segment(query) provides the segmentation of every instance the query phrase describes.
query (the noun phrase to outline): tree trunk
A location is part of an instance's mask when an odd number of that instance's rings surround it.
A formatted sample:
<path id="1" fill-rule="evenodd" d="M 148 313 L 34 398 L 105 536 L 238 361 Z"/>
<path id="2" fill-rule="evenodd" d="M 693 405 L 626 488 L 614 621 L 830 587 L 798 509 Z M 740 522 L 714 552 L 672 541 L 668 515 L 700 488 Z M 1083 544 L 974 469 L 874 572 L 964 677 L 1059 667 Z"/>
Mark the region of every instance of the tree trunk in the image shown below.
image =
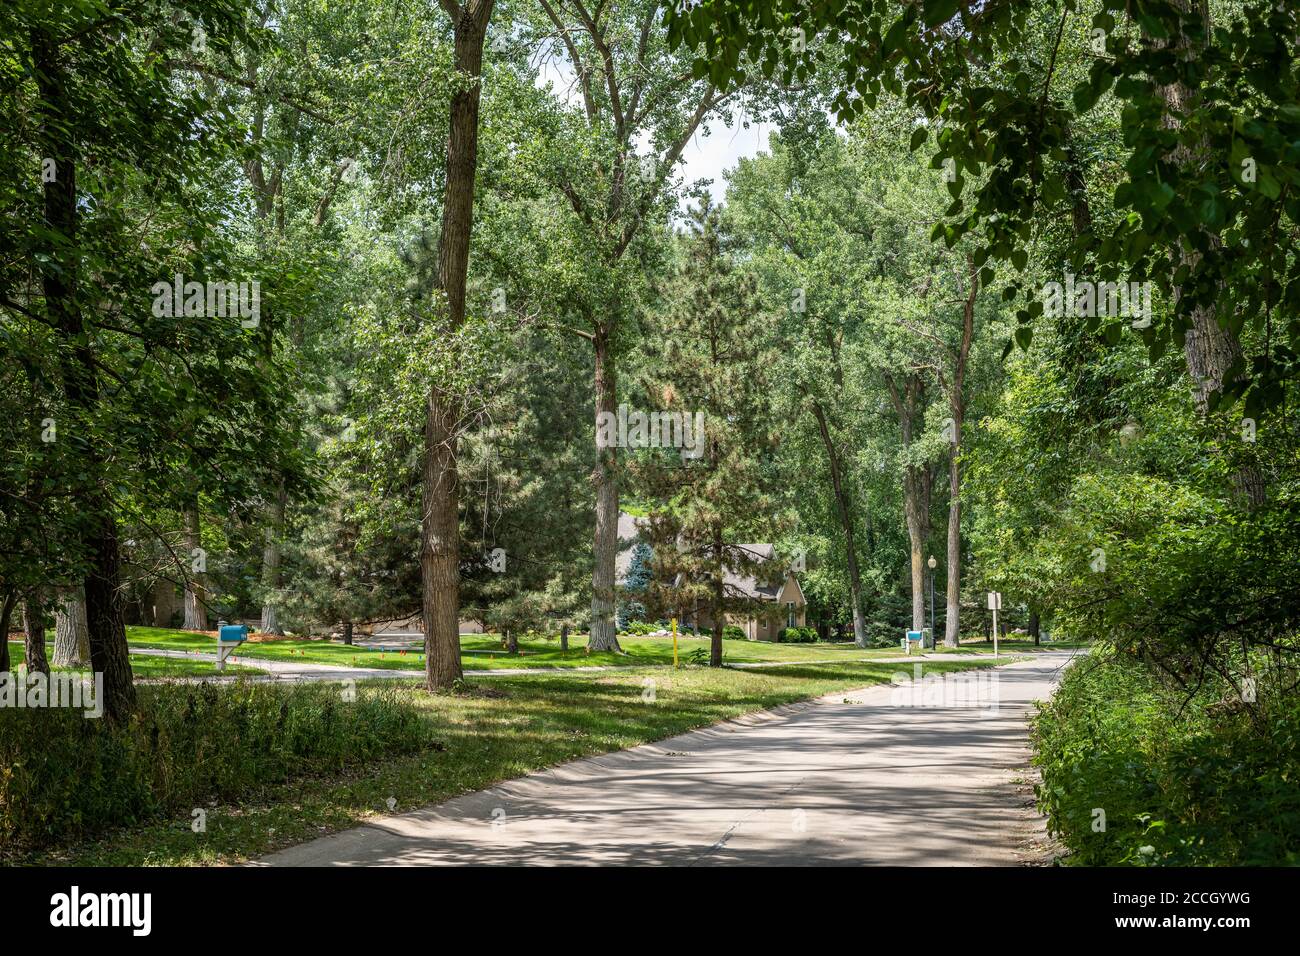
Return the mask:
<path id="1" fill-rule="evenodd" d="M 924 544 L 928 534 L 928 530 L 913 513 L 915 506 L 909 505 L 907 518 L 910 552 L 910 569 L 912 596 L 912 630 L 924 630 L 926 617 L 925 600 L 925 568 L 923 554 Z"/>
<path id="2" fill-rule="evenodd" d="M 84 594 L 81 586 L 59 588 L 55 612 L 55 635 L 54 666 L 84 668 L 90 664 L 90 653 Z"/>
<path id="3" fill-rule="evenodd" d="M 828 421 L 820 402 L 814 401 L 812 406 L 827 457 L 838 514 L 845 541 L 855 644 L 861 648 L 866 648 L 867 644 L 862 604 L 860 572 L 856 554 L 855 532 L 851 509 L 843 486 L 840 456 L 831 436 Z"/>
<path id="4" fill-rule="evenodd" d="M 44 185 L 45 224 L 55 238 L 36 260 L 40 265 L 42 288 L 48 320 L 61 339 L 60 372 L 70 410 L 83 422 L 92 421 L 99 398 L 95 360 L 76 297 L 79 264 L 75 148 L 66 136 L 75 116 L 68 94 L 66 77 L 55 39 L 43 29 L 32 31 L 33 64 L 40 96 L 37 100 L 45 155 L 55 160 L 55 177 Z M 80 520 L 81 546 L 88 561 L 85 591 L 92 669 L 103 675 L 104 716 L 114 723 L 125 719 L 135 707 L 135 696 L 122 613 L 119 545 L 111 498 L 99 482 L 104 470 L 92 441 L 83 443 L 84 478 L 74 492 Z"/>
<path id="5" fill-rule="evenodd" d="M 507 628 L 505 631 L 505 644 L 507 652 L 512 655 L 517 655 L 519 651 L 517 632 L 514 628 Z"/>
<path id="6" fill-rule="evenodd" d="M 945 645 L 954 648 L 959 646 L 960 632 L 961 512 L 961 474 L 960 465 L 965 407 L 964 382 L 973 335 L 975 305 L 979 287 L 978 272 L 972 258 L 967 256 L 967 292 L 963 307 L 963 321 L 961 339 L 955 356 L 948 396 L 953 432 L 949 458 L 950 500 L 947 541 Z"/>
<path id="7" fill-rule="evenodd" d="M 264 593 L 260 629 L 263 633 L 279 635 L 284 633 L 278 619 L 278 607 L 280 599 L 281 576 L 280 572 L 281 556 L 281 538 L 283 531 L 287 500 L 287 489 L 281 479 L 266 531 L 263 559 L 262 585 Z M 187 588 L 187 613 L 188 617 L 188 592 Z"/>
<path id="8" fill-rule="evenodd" d="M 27 674 L 37 673 L 50 674 L 50 667 L 46 652 L 45 621 L 43 612 L 38 601 L 29 596 L 24 602 L 25 658 Z"/>
<path id="9" fill-rule="evenodd" d="M 352 647 L 354 638 L 354 624 L 350 620 L 343 623 L 343 645 Z"/>
<path id="10" fill-rule="evenodd" d="M 945 645 L 954 648 L 959 645 L 960 625 L 960 578 L 961 556 L 960 524 L 961 520 L 959 447 L 953 446 L 949 462 L 950 496 L 947 538 Z"/>
<path id="11" fill-rule="evenodd" d="M 196 499 L 184 509 L 185 543 L 186 558 L 192 562 L 185 574 L 184 607 L 183 630 L 200 631 L 206 629 L 206 615 L 203 610 L 200 598 L 202 587 L 202 573 L 193 570 L 193 559 L 196 551 L 201 549 L 201 539 L 200 518 Z"/>
<path id="12" fill-rule="evenodd" d="M 561 625 L 560 636 L 560 648 L 562 652 L 567 652 L 569 648 L 569 624 L 566 622 Z"/>
<path id="13" fill-rule="evenodd" d="M 459 635 L 459 487 L 456 456 L 458 416 L 454 403 L 434 385 L 427 402 L 422 500 L 421 569 L 426 661 L 426 688 L 430 691 L 447 689 L 462 678 Z M 469 0 L 462 8 L 452 0 L 443 0 L 453 22 L 454 40 L 453 53 L 458 82 L 451 97 L 442 223 L 439 246 L 438 285 L 446 297 L 448 325 L 453 332 L 463 324 L 477 162 L 477 149 L 483 44 L 494 0 Z"/>
<path id="14" fill-rule="evenodd" d="M 617 554 L 619 502 L 617 482 L 618 452 L 616 445 L 597 449 L 597 462 L 592 475 L 596 493 L 596 519 L 594 541 L 593 588 L 589 650 L 608 650 L 620 653 L 615 620 L 615 563 Z M 598 326 L 594 337 L 597 428 L 601 413 L 616 414 L 616 382 L 609 327 Z"/>
<path id="15" fill-rule="evenodd" d="M 1035 646 L 1040 646 L 1040 616 L 1037 610 L 1031 610 L 1029 614 L 1028 630 Z"/>
<path id="16" fill-rule="evenodd" d="M 15 591 L 6 592 L 0 603 L 0 674 L 9 674 L 12 670 L 8 638 L 11 619 L 13 610 L 17 602 L 17 595 Z"/>
<path id="17" fill-rule="evenodd" d="M 713 590 L 711 610 L 712 628 L 710 650 L 710 668 L 721 668 L 723 659 L 723 639 L 725 610 L 724 597 L 724 586 L 725 576 L 722 533 L 721 526 L 715 526 L 713 532 L 713 551 L 716 564 L 712 582 Z"/>
<path id="18" fill-rule="evenodd" d="M 120 566 L 120 553 L 115 522 L 105 501 L 92 511 L 98 518 L 98 525 L 91 535 L 88 544 L 91 558 L 90 571 L 85 582 L 86 608 L 92 672 L 103 675 L 105 717 L 116 722 L 123 720 L 134 710 L 136 699 L 125 631 Z"/>
<path id="19" fill-rule="evenodd" d="M 432 392 L 427 405 L 426 430 L 426 449 L 423 478 L 423 516 L 421 530 L 421 570 L 426 663 L 426 687 L 430 692 L 447 689 L 463 677 L 460 655 L 459 630 L 459 499 L 458 476 L 455 460 L 455 422 Z"/>
<path id="20" fill-rule="evenodd" d="M 1193 381 L 1195 403 L 1202 416 L 1207 414 L 1210 394 L 1221 390 L 1226 383 L 1228 370 L 1236 363 L 1243 361 L 1243 351 L 1236 333 L 1220 325 L 1213 305 L 1195 305 L 1191 311 L 1191 327 L 1184 336 L 1184 352 L 1189 373 Z M 1262 471 L 1254 464 L 1245 464 L 1235 470 L 1231 478 L 1236 494 L 1253 509 L 1266 501 L 1267 489 Z M 1166 105 L 1165 126 L 1176 129 L 1180 124 L 1177 114 L 1198 109 L 1196 92 L 1180 81 L 1158 88 Z M 1156 40 L 1157 44 L 1175 47 L 1186 59 L 1195 60 L 1201 58 L 1203 41 L 1184 34 L 1168 40 Z M 1185 14 L 1196 14 L 1201 20 L 1206 36 L 1210 35 L 1212 25 L 1207 0 L 1171 0 L 1172 4 Z M 1184 238 L 1180 245 L 1178 260 L 1179 271 L 1190 273 L 1198 266 L 1202 256 L 1194 242 Z M 1204 161 L 1205 144 L 1192 148 L 1178 146 L 1168 157 L 1182 167 Z M 1210 246 L 1217 249 L 1223 243 L 1220 236 L 1202 229 Z M 1172 291 L 1176 308 L 1183 297 L 1183 286 L 1175 283 Z"/>
<path id="21" fill-rule="evenodd" d="M 905 514 L 909 539 L 911 588 L 912 592 L 912 630 L 923 630 L 925 626 L 925 572 L 923 551 L 930 532 L 930 511 L 933 476 L 927 465 L 909 465 L 904 469 L 903 484 Z M 904 455 L 909 452 L 924 406 L 924 383 L 919 374 L 910 372 L 900 387 L 890 375 L 884 375 L 898 417 Z"/>

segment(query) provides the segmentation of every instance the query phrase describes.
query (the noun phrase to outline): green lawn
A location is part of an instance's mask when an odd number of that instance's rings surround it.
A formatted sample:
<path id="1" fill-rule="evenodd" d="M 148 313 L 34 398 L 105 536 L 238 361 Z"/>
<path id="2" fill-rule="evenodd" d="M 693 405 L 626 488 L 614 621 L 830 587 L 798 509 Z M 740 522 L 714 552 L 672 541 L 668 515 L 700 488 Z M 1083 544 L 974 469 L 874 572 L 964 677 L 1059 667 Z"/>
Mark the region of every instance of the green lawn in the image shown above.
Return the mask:
<path id="1" fill-rule="evenodd" d="M 214 676 L 219 673 L 212 662 L 163 657 L 141 654 L 130 654 L 130 662 L 134 676 L 139 679 L 150 679 L 174 677 L 193 677 Z M 24 646 L 22 642 L 10 641 L 9 645 L 11 663 L 16 670 L 24 659 Z M 236 673 L 257 674 L 265 672 L 251 666 L 227 663 L 224 674 Z M 61 671 L 65 668 L 54 668 Z"/>
<path id="2" fill-rule="evenodd" d="M 506 654 L 497 635 L 461 635 L 462 662 L 466 669 L 497 669 L 501 668 L 659 665 L 672 663 L 672 638 L 636 637 L 620 637 L 623 655 L 606 652 L 586 653 L 586 636 L 571 637 L 569 651 L 561 652 L 558 640 L 521 640 L 519 655 Z M 235 652 L 243 660 L 265 659 L 392 669 L 422 669 L 424 660 L 418 649 L 384 652 L 323 640 L 289 640 L 263 643 L 246 643 Z M 733 662 L 833 660 L 889 657 L 898 653 L 891 649 L 862 651 L 850 643 L 784 644 L 730 640 L 724 642 L 724 661 Z M 170 629 L 134 626 L 128 627 L 128 640 L 133 646 L 198 651 L 212 654 L 216 643 L 211 636 Z M 695 649 L 709 650 L 709 639 L 678 636 L 679 658 L 683 660 Z"/>
<path id="3" fill-rule="evenodd" d="M 352 774 L 298 779 L 207 810 L 207 832 L 192 833 L 188 816 L 166 823 L 113 833 L 98 840 L 26 860 L 38 864 L 103 865 L 172 865 L 234 863 L 363 822 L 367 817 L 384 812 L 391 796 L 398 812 L 429 804 L 572 759 L 622 749 L 783 703 L 889 681 L 899 662 L 846 662 L 842 664 L 780 667 L 743 671 L 687 667 L 680 670 L 634 669 L 597 675 L 544 674 L 501 677 L 484 686 L 470 683 L 456 695 L 425 695 L 411 682 L 401 681 L 444 747 L 375 762 Z M 925 673 L 939 673 L 991 665 L 990 660 L 924 662 Z M 644 700 L 647 677 L 654 681 L 654 702 Z"/>

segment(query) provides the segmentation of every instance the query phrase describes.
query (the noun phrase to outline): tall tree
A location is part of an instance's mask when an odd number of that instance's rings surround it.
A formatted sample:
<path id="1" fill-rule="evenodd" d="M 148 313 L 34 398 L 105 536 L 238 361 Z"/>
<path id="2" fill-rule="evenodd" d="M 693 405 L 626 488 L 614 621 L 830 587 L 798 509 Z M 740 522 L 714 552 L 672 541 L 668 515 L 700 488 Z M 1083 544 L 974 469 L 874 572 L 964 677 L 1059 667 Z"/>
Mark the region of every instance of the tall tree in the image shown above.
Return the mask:
<path id="1" fill-rule="evenodd" d="M 729 612 L 755 610 L 755 595 L 746 593 L 729 578 L 785 579 L 785 564 L 751 548 L 748 543 L 773 539 L 776 529 L 771 454 L 775 441 L 769 396 L 776 351 L 772 348 L 773 317 L 760 306 L 754 276 L 737 270 L 728 258 L 718 210 L 705 195 L 691 211 L 683 262 L 668 294 L 669 305 L 655 340 L 663 343 L 650 372 L 649 390 L 669 412 L 661 417 L 660 435 L 646 436 L 666 446 L 663 428 L 677 427 L 678 446 L 644 450 L 638 466 L 654 514 L 673 530 L 673 542 L 660 546 L 654 559 L 659 573 L 678 582 L 672 605 L 707 607 L 712 625 L 710 667 L 723 666 L 723 631 Z"/>
<path id="2" fill-rule="evenodd" d="M 460 558 L 459 493 L 456 456 L 460 411 L 435 382 L 430 389 L 426 409 L 420 561 L 421 565 L 426 664 L 426 686 L 429 691 L 447 689 L 462 676 L 459 642 L 459 573 Z M 480 86 L 484 41 L 495 0 L 467 0 L 463 6 L 454 0 L 442 0 L 442 5 L 453 25 L 456 80 L 451 101 L 441 233 L 438 246 L 437 286 L 446 299 L 446 328 L 454 334 L 464 323 L 468 267 L 478 153 Z"/>
<path id="3" fill-rule="evenodd" d="M 618 366 L 635 299 L 635 249 L 646 222 L 663 215 L 674 197 L 673 171 L 692 135 L 732 99 L 690 70 L 689 58 L 668 49 L 662 29 L 663 7 L 655 0 L 621 0 L 589 6 L 581 0 L 540 0 L 544 17 L 534 30 L 544 38 L 543 49 L 556 47 L 579 95 L 580 107 L 563 116 L 543 174 L 572 214 L 561 227 L 573 234 L 564 247 L 584 261 L 590 277 L 575 285 L 570 329 L 590 343 L 594 361 L 595 419 L 618 412 Z M 589 646 L 592 650 L 619 650 L 616 618 L 615 567 L 619 505 L 619 452 L 617 447 L 599 448 L 591 479 L 595 494 L 594 558 Z"/>

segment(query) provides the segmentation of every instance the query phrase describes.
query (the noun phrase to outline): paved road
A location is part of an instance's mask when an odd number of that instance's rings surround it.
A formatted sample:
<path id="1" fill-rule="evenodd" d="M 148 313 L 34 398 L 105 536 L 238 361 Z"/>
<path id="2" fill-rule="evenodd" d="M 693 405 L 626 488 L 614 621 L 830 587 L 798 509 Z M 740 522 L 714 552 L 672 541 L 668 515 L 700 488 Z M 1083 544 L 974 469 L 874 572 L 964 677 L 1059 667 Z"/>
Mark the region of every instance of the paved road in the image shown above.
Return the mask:
<path id="1" fill-rule="evenodd" d="M 908 707 L 908 691 L 880 686 L 800 704 L 614 754 L 576 761 L 414 812 L 379 818 L 373 823 L 291 848 L 264 859 L 268 865 L 628 864 L 715 865 L 775 864 L 788 865 L 1010 865 L 1024 860 L 1042 833 L 1023 782 L 1028 758 L 1026 722 L 1036 700 L 1048 697 L 1070 652 L 1049 652 L 996 670 L 996 709 L 986 706 L 991 687 L 968 683 L 944 706 L 942 685 L 922 687 Z"/>

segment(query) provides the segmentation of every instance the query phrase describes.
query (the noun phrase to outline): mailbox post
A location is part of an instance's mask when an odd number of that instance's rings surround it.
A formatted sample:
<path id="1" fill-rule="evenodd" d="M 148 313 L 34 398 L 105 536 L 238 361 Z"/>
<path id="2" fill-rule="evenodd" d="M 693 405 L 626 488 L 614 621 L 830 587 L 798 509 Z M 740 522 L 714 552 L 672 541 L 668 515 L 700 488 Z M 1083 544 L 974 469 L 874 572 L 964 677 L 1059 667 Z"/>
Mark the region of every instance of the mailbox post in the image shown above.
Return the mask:
<path id="1" fill-rule="evenodd" d="M 246 641 L 251 628 L 246 625 L 230 625 L 223 621 L 218 621 L 218 659 L 216 663 L 216 670 L 224 670 L 225 660 L 236 650 L 238 646 Z"/>

